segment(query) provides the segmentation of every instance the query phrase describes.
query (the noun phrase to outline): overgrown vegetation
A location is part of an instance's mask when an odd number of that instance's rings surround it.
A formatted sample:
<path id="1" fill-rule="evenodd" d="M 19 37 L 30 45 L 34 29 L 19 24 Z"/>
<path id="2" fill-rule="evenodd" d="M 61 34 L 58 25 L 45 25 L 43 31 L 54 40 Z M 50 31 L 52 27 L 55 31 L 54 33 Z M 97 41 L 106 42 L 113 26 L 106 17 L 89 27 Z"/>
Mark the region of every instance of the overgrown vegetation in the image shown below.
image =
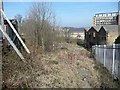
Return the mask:
<path id="1" fill-rule="evenodd" d="M 115 41 L 115 44 L 120 44 L 120 34 Z"/>
<path id="2" fill-rule="evenodd" d="M 8 89 L 9 88 L 19 88 L 17 89 L 24 88 L 28 89 L 31 88 L 104 88 L 119 88 L 119 85 L 115 82 L 114 82 L 112 77 L 105 68 L 98 64 L 91 58 L 89 58 L 90 56 L 90 52 L 89 52 L 82 47 L 79 46 L 79 47 L 75 44 L 68 43 L 65 43 L 61 44 L 58 51 L 44 54 L 37 53 L 35 57 L 33 58 L 28 57 L 30 56 L 26 56 L 26 63 L 21 62 L 14 51 L 7 54 L 3 56 L 3 84 L 4 90 Z"/>
<path id="3" fill-rule="evenodd" d="M 18 19 L 20 26 L 21 32 L 23 32 L 26 40 L 26 43 L 32 53 L 30 55 L 26 55 L 26 54 L 23 50 L 22 54 L 23 53 L 25 57 L 25 62 L 23 63 L 14 51 L 7 52 L 7 53 L 3 55 L 3 89 L 14 88 L 19 88 L 17 89 L 24 88 L 97 88 L 104 87 L 115 88 L 119 88 L 118 83 L 111 81 L 114 80 L 110 77 L 107 76 L 111 74 L 106 73 L 104 74 L 103 68 L 94 62 L 93 58 L 90 58 L 90 52 L 80 46 L 84 46 L 84 41 L 75 39 L 69 37 L 69 32 L 59 31 L 57 27 L 56 29 L 56 24 L 55 15 L 51 8 L 51 4 L 49 3 L 44 3 L 40 2 L 42 3 L 35 3 L 30 7 L 29 12 L 27 16 L 24 20 L 24 22 L 21 22 L 21 16 L 16 16 Z M 110 80 L 111 84 L 108 84 Z M 103 76 L 105 80 L 102 79 Z M 55 52 L 51 52 L 49 51 L 54 51 Z M 77 43 L 78 45 L 75 44 Z M 47 53 L 42 53 L 45 52 Z"/>
<path id="4" fill-rule="evenodd" d="M 32 3 L 34 4 L 30 7 L 29 12 L 26 18 L 25 18 L 21 28 L 24 33 L 25 33 L 27 43 L 26 41 L 26 43 L 32 47 L 33 47 L 32 49 L 33 51 L 33 48 L 35 53 L 38 48 L 41 48 L 42 51 L 50 51 L 54 50 L 57 45 L 57 39 L 59 38 L 58 34 L 59 36 L 59 30 L 57 30 L 56 26 L 56 22 L 55 15 L 52 9 L 51 8 L 51 4 L 49 3 L 37 2 L 39 3 Z"/>

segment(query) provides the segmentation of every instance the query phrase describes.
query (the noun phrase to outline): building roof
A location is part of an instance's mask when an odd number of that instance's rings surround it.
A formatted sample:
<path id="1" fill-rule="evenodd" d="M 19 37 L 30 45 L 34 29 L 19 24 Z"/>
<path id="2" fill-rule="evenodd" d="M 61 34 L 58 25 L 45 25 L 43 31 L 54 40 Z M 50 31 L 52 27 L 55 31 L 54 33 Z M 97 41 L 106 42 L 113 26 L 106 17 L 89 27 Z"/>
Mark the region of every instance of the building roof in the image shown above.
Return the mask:
<path id="1" fill-rule="evenodd" d="M 99 31 L 102 26 L 93 26 L 93 28 L 97 31 Z"/>
<path id="2" fill-rule="evenodd" d="M 15 19 L 10 19 L 10 22 L 13 24 L 18 24 L 17 20 Z M 8 24 L 7 20 L 4 20 L 4 24 L 7 25 Z"/>
<path id="3" fill-rule="evenodd" d="M 118 14 L 118 12 L 109 12 L 105 13 L 97 13 L 94 15 L 105 14 L 114 14 L 114 13 Z"/>
<path id="4" fill-rule="evenodd" d="M 92 27 L 85 27 L 84 29 L 87 31 Z"/>
<path id="5" fill-rule="evenodd" d="M 117 30 L 118 32 L 118 25 L 107 25 L 103 27 L 105 28 L 104 29 L 109 32 L 112 31 L 116 31 Z"/>
<path id="6" fill-rule="evenodd" d="M 105 30 L 105 31 L 109 31 L 107 32 L 112 31 L 118 30 L 118 25 L 103 25 L 103 27 Z M 102 25 L 100 26 L 94 26 L 94 27 L 98 32 L 102 26 Z"/>
<path id="7" fill-rule="evenodd" d="M 78 32 L 76 33 L 84 32 L 84 28 L 69 28 L 70 33 L 72 33 L 75 32 L 73 33 Z"/>
<path id="8" fill-rule="evenodd" d="M 114 31 L 118 30 L 118 25 L 101 25 L 97 26 L 91 26 L 98 31 L 99 31 L 102 26 L 104 26 L 102 27 L 106 30 L 104 31 L 111 32 L 109 31 Z M 92 27 L 87 27 L 89 28 L 85 28 L 86 32 L 87 31 Z M 120 26 L 119 25 L 119 27 L 120 27 Z"/>

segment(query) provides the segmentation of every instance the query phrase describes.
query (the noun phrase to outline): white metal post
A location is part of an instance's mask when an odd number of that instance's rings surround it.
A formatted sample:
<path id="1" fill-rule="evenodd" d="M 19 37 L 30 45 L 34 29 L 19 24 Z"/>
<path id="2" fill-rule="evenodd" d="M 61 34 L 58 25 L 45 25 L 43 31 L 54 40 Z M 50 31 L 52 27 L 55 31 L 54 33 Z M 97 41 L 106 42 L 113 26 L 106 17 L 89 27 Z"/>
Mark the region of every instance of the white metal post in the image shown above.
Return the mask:
<path id="1" fill-rule="evenodd" d="M 28 53 L 30 53 L 29 49 L 27 47 L 19 35 L 16 30 L 7 17 L 2 9 L 1 10 L 1 11 L 5 19 L 6 19 L 10 26 L 11 27 L 18 38 L 23 46 L 27 52 Z"/>
<path id="2" fill-rule="evenodd" d="M 98 45 L 98 52 L 99 50 L 98 59 L 101 64 L 100 53 L 100 45 Z"/>
<path id="3" fill-rule="evenodd" d="M 104 66 L 105 68 L 106 58 L 106 45 L 104 45 Z"/>
<path id="4" fill-rule="evenodd" d="M 97 45 L 95 45 L 95 57 L 97 61 Z"/>
<path id="5" fill-rule="evenodd" d="M 113 44 L 113 56 L 112 61 L 113 59 L 112 66 L 112 74 L 114 74 L 115 66 L 115 44 Z"/>

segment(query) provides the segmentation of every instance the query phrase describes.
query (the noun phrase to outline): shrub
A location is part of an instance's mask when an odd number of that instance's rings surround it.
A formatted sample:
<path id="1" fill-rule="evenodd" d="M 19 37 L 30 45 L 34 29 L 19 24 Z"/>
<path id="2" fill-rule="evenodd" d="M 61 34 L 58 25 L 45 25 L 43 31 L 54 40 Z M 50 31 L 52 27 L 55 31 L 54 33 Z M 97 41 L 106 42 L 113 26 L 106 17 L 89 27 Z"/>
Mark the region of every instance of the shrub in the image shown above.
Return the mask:
<path id="1" fill-rule="evenodd" d="M 120 44 L 120 34 L 115 41 L 114 43 L 116 44 Z"/>

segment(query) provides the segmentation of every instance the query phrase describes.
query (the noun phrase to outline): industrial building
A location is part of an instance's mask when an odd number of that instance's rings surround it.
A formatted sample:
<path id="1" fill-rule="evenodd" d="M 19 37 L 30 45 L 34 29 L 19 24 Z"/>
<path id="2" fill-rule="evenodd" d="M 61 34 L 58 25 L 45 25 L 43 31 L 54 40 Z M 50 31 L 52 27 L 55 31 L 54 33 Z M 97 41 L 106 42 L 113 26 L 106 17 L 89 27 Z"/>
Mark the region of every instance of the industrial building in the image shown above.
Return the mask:
<path id="1" fill-rule="evenodd" d="M 93 26 L 102 25 L 119 25 L 120 24 L 119 21 L 119 13 L 117 12 L 113 12 L 109 13 L 99 13 L 95 14 L 95 16 L 93 18 Z"/>

